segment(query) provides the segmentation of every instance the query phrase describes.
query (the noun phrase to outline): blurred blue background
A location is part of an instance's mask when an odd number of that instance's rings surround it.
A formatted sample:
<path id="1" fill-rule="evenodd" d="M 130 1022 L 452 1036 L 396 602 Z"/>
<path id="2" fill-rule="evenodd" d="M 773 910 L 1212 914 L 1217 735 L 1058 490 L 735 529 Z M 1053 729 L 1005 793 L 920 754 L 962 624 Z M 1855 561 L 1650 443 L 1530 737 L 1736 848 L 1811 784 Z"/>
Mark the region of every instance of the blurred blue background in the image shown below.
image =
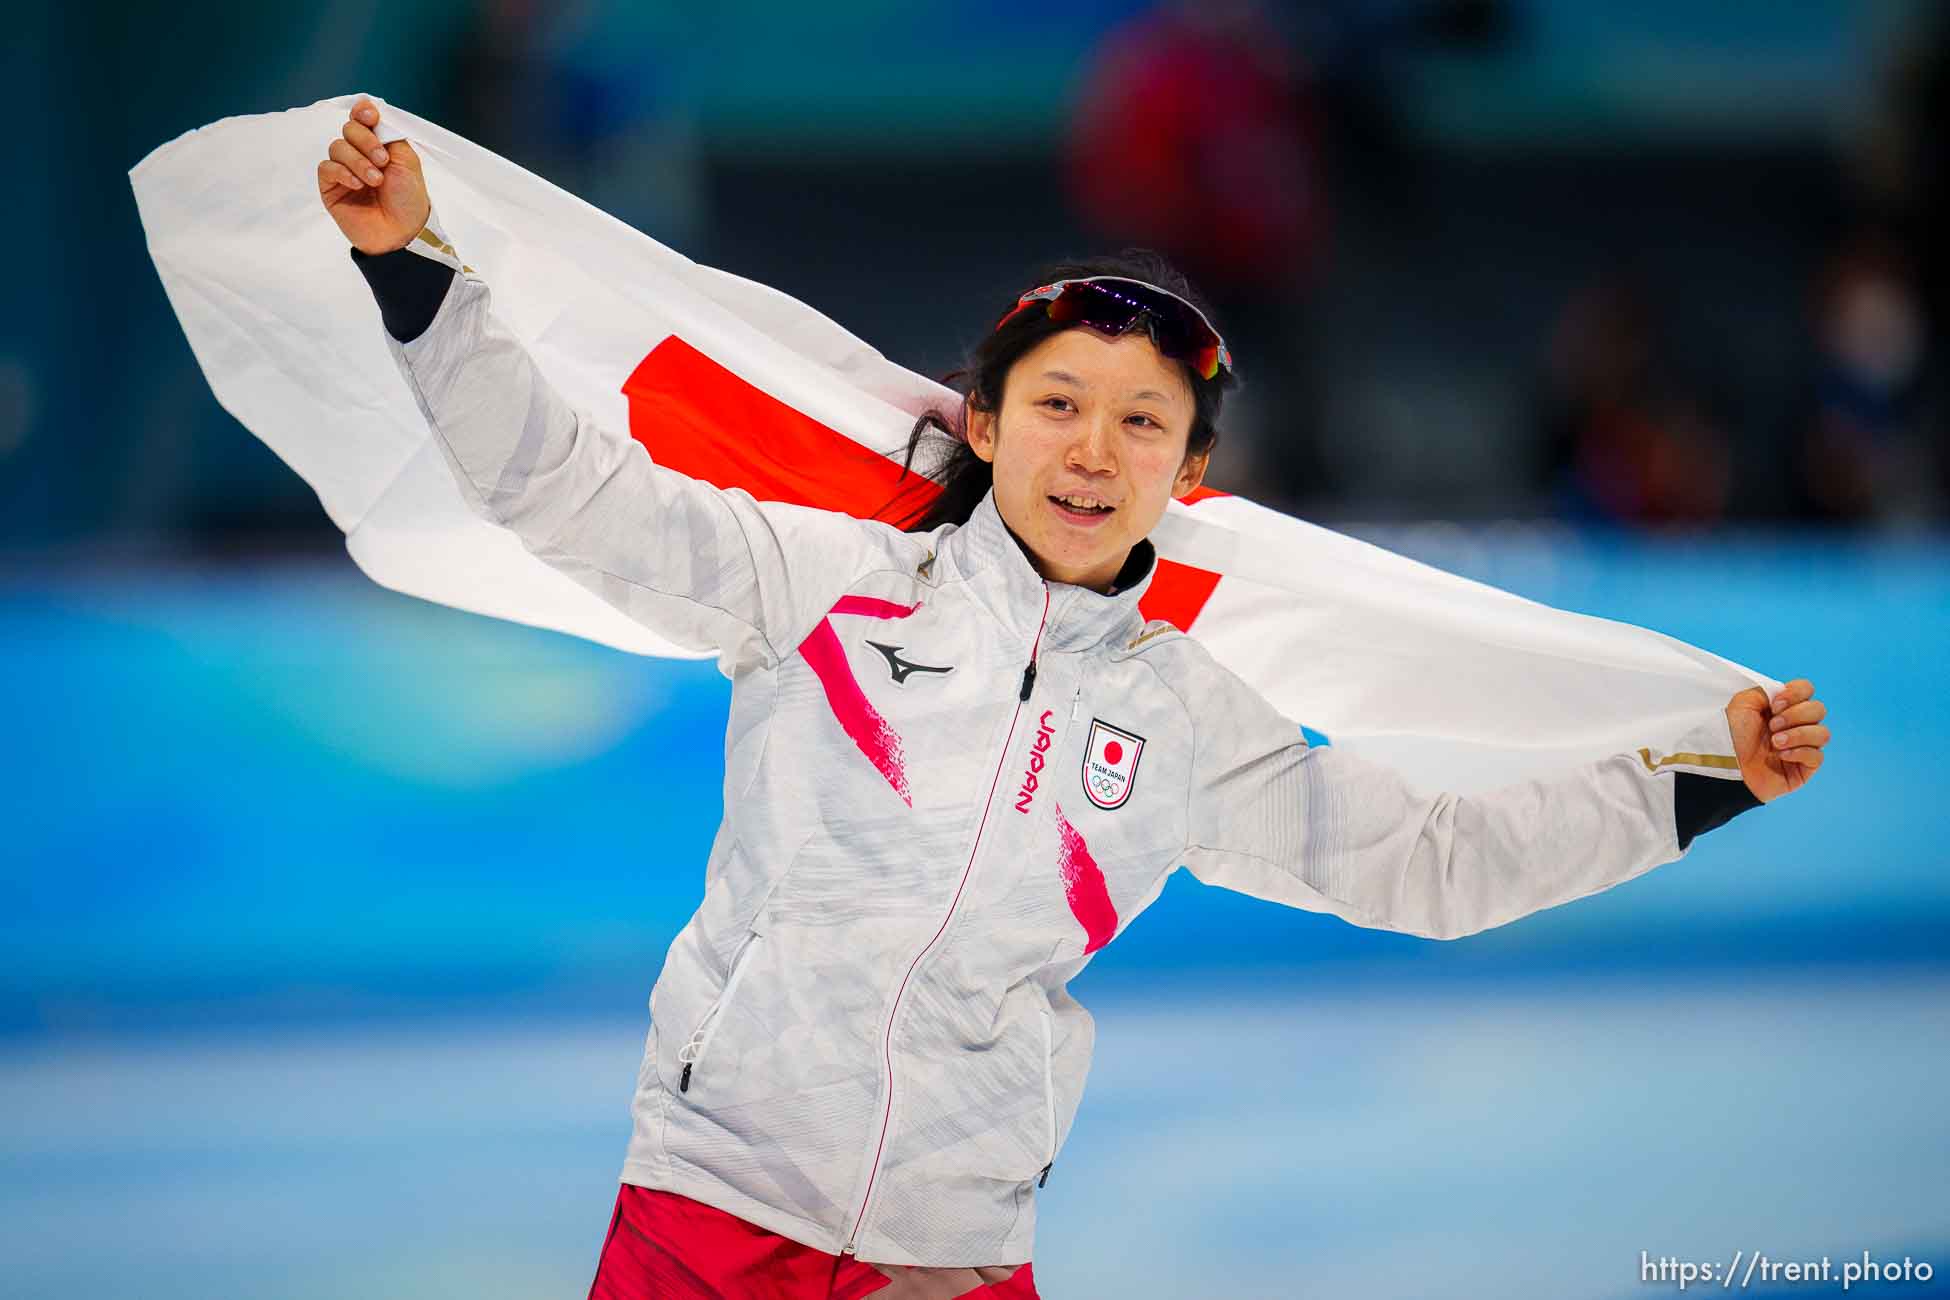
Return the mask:
<path id="1" fill-rule="evenodd" d="M 1165 248 L 1211 293 L 1246 378 L 1212 474 L 1215 484 L 1548 603 L 1649 625 L 1775 675 L 1813 677 L 1836 723 L 1831 760 L 1808 791 L 1711 832 L 1686 859 L 1601 895 L 1450 945 L 1373 932 L 1174 879 L 1159 902 L 1073 986 L 1100 1024 L 1087 1101 L 1043 1197 L 1035 1272 L 1048 1297 L 1643 1296 L 1639 1256 L 1920 1259 L 1950 1269 L 1950 826 L 1934 747 L 1949 730 L 1950 561 L 1943 160 L 1950 25 L 1931 3 L 1438 2 L 702 5 L 449 3 L 30 7 L 0 59 L 35 117 L 0 224 L 16 251 L 0 357 L 0 660 L 8 706 L 0 922 L 0 1245 L 8 1296 L 582 1296 L 614 1197 L 651 982 L 693 906 L 718 813 L 727 686 L 710 664 L 648 660 L 398 597 L 358 575 L 308 488 L 214 403 L 147 262 L 125 170 L 156 144 L 213 119 L 368 89 L 485 143 L 691 255 L 793 292 L 916 369 L 945 370 L 1047 257 L 1134 240 Z"/>

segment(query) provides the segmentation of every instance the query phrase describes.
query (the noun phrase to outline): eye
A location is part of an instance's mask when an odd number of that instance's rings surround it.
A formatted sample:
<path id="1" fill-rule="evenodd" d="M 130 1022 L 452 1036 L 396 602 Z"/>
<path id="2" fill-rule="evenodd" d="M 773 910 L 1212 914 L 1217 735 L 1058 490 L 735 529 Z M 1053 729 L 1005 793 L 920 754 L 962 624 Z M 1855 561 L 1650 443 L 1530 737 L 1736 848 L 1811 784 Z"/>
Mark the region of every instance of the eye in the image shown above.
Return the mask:
<path id="1" fill-rule="evenodd" d="M 1056 410 L 1065 410 L 1074 409 L 1068 398 L 1057 396 L 1053 396 L 1043 400 L 1040 405 Z"/>
<path id="2" fill-rule="evenodd" d="M 1152 429 L 1163 429 L 1163 425 L 1149 416 L 1140 413 L 1131 415 L 1128 419 L 1135 422 L 1139 422 Z"/>

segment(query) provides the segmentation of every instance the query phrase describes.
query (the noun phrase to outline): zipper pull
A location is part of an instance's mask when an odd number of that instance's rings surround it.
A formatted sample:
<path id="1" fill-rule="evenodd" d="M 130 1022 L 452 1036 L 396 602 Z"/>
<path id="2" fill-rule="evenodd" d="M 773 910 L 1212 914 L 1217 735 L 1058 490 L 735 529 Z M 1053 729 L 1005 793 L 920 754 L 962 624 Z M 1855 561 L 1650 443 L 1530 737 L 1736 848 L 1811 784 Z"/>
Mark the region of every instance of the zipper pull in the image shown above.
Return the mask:
<path id="1" fill-rule="evenodd" d="M 1019 694 L 1019 702 L 1026 702 L 1030 699 L 1037 670 L 1036 663 L 1033 656 L 1027 666 L 1024 673 Z"/>
<path id="2" fill-rule="evenodd" d="M 1070 719 L 1073 722 L 1077 721 L 1080 716 L 1080 707 L 1081 683 L 1079 683 L 1076 693 L 1073 697 L 1073 701 Z"/>
<path id="3" fill-rule="evenodd" d="M 1050 1172 L 1053 1167 L 1053 1160 L 1042 1169 L 1038 1184 L 1039 1188 L 1045 1185 Z"/>
<path id="4" fill-rule="evenodd" d="M 680 1076 L 680 1092 L 687 1092 L 692 1075 L 693 1067 L 702 1043 L 705 1025 L 700 1025 L 680 1051 L 679 1058 L 684 1065 Z"/>

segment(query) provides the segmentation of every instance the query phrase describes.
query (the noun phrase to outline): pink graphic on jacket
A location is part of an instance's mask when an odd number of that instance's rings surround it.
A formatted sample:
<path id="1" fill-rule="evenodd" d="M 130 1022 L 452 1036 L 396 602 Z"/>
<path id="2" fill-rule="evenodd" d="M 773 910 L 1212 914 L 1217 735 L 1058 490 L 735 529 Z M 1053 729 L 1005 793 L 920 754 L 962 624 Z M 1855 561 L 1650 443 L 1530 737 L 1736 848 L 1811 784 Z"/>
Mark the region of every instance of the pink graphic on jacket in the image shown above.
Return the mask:
<path id="1" fill-rule="evenodd" d="M 913 805 L 904 767 L 904 755 L 899 735 L 865 696 L 850 666 L 844 648 L 830 620 L 833 615 L 844 614 L 886 619 L 906 618 L 920 607 L 865 596 L 843 596 L 804 640 L 798 650 L 818 678 L 832 710 L 844 731 L 909 807 Z"/>
<path id="2" fill-rule="evenodd" d="M 1094 952 L 1109 941 L 1116 929 L 1117 915 L 1108 895 L 1105 879 L 1082 836 L 1063 814 L 1059 804 L 1054 807 L 1060 842 L 1058 866 L 1072 913 L 1085 930 L 1087 938 L 1085 954 Z"/>

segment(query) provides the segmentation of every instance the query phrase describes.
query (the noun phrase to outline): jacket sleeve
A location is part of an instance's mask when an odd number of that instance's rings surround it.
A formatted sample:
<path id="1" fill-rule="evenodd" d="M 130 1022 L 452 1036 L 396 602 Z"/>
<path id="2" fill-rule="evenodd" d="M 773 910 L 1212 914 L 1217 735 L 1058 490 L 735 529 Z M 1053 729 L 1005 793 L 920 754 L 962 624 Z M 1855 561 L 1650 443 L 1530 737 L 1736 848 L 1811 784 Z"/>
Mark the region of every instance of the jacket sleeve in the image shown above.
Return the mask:
<path id="1" fill-rule="evenodd" d="M 653 463 L 644 446 L 625 433 L 601 427 L 556 392 L 520 342 L 493 313 L 490 289 L 458 256 L 432 220 L 417 240 L 403 249 L 377 256 L 350 251 L 376 298 L 389 347 L 470 509 L 515 533 L 528 551 L 666 639 L 685 648 L 718 651 L 724 673 L 779 662 L 816 624 L 874 551 L 867 524 L 843 514 L 754 499 L 742 489 L 723 490 Z"/>
<path id="2" fill-rule="evenodd" d="M 1462 937 L 1608 888 L 1684 855 L 1695 836 L 1758 804 L 1733 766 L 1731 736 L 1724 715 L 1700 725 L 1668 756 L 1649 749 L 1614 755 L 1550 779 L 1526 781 L 1479 795 L 1421 794 L 1391 769 L 1330 747 L 1312 748 L 1296 726 L 1223 666 L 1209 663 L 1218 685 L 1194 719 L 1194 775 L 1187 813 L 1191 839 L 1184 863 L 1199 880 L 1309 910 L 1331 912 L 1359 925 L 1443 939 Z"/>

